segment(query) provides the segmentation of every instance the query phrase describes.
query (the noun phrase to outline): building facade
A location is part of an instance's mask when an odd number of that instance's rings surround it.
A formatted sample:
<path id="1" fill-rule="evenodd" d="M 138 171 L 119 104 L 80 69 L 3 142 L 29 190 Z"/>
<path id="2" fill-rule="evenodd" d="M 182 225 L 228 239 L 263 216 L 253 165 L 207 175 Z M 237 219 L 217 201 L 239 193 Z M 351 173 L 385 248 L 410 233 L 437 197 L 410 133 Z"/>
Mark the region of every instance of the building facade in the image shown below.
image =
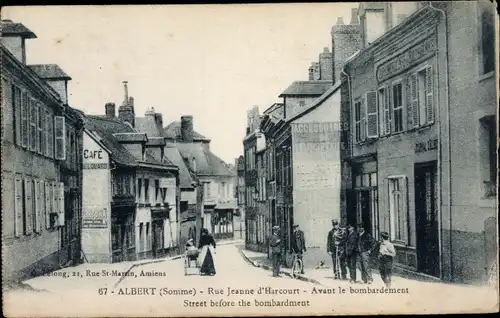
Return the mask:
<path id="1" fill-rule="evenodd" d="M 238 212 L 235 216 L 234 222 L 235 230 L 235 238 L 245 239 L 246 235 L 245 234 L 246 227 L 245 229 L 245 192 L 246 194 L 245 185 L 245 166 L 244 157 L 240 155 L 235 161 L 236 168 L 237 172 L 237 182 L 235 192 L 238 208 Z"/>
<path id="2" fill-rule="evenodd" d="M 346 63 L 344 90 L 343 117 L 349 127 L 348 143 L 350 150 L 343 153 L 345 200 L 347 223 L 362 223 L 375 237 L 382 231 L 388 231 L 396 245 L 398 266 L 402 269 L 445 280 L 460 282 L 481 282 L 496 259 L 496 243 L 492 241 L 496 207 L 496 149 L 492 139 L 496 132 L 497 108 L 495 60 L 492 55 L 495 51 L 493 7 L 485 1 L 466 2 L 416 3 L 412 6 L 400 7 L 393 3 L 364 4 L 360 4 L 360 17 L 363 33 L 363 49 Z M 385 27 L 378 34 L 374 33 L 378 28 L 369 22 Z M 464 43 L 469 43 L 470 50 L 464 50 Z"/>
<path id="3" fill-rule="evenodd" d="M 21 24 L 2 19 L 2 38 L 0 47 L 2 56 L 1 86 L 2 90 L 2 231 L 3 235 L 2 250 L 4 260 L 2 265 L 4 282 L 16 281 L 43 274 L 65 266 L 79 262 L 81 234 L 79 224 L 81 217 L 81 192 L 82 168 L 79 156 L 82 144 L 83 123 L 77 112 L 68 105 L 66 83 L 70 78 L 56 64 L 26 66 L 26 56 L 25 41 L 36 37 L 34 33 Z"/>

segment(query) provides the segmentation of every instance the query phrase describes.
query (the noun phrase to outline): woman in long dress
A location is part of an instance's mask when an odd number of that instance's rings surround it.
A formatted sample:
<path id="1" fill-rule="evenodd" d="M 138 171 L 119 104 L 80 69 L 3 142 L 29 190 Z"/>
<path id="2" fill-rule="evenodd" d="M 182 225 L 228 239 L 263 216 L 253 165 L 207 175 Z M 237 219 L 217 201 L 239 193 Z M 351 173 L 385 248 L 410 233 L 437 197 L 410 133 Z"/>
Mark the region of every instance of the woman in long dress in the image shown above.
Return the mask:
<path id="1" fill-rule="evenodd" d="M 200 272 L 201 275 L 208 275 L 212 276 L 216 274 L 215 265 L 215 250 L 216 244 L 214 239 L 212 235 L 210 235 L 206 229 L 202 229 L 198 248 L 202 250 L 201 251 L 199 257 L 199 261 L 201 265 Z"/>

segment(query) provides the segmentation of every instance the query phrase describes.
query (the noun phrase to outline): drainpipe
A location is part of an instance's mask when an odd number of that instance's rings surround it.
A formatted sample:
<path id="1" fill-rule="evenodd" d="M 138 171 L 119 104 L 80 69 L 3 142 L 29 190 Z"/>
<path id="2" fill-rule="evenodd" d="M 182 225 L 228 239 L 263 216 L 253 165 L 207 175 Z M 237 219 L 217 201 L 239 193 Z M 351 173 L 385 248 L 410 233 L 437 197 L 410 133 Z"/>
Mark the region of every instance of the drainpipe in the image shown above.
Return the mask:
<path id="1" fill-rule="evenodd" d="M 348 81 L 349 99 L 349 112 L 353 104 L 353 90 L 351 80 L 349 75 L 345 71 L 345 67 L 343 67 L 340 72 L 346 76 Z M 349 151 L 349 156 L 352 156 L 353 150 L 353 142 L 352 142 L 350 134 L 348 134 L 349 146 L 350 150 Z M 347 193 L 345 193 L 345 197 L 346 209 L 345 214 L 346 219 L 345 221 L 347 225 L 347 221 L 348 217 L 347 212 L 347 197 L 348 197 L 346 188 L 343 190 Z M 349 117 L 349 127 L 351 127 L 351 125 L 352 121 L 350 115 Z M 351 172 L 351 183 L 352 181 L 352 166 L 353 165 L 349 164 L 351 169 L 350 174 Z M 342 215 L 341 218 L 340 222 L 342 222 Z"/>
<path id="2" fill-rule="evenodd" d="M 446 149 L 448 157 L 448 163 L 447 170 L 448 174 L 447 178 L 448 192 L 447 200 L 449 211 L 449 222 L 450 226 L 449 233 L 450 259 L 450 279 L 454 280 L 454 273 L 452 251 L 453 238 L 452 237 L 452 195 L 451 170 L 451 149 L 450 106 L 449 79 L 449 72 L 448 65 L 449 61 L 448 44 L 448 38 L 447 34 L 448 28 L 446 12 L 433 6 L 431 1 L 429 3 L 429 7 L 434 10 L 440 12 L 444 20 L 445 32 L 444 31 L 445 39 L 445 45 L 446 63 L 443 64 L 446 69 L 444 73 L 445 78 L 446 96 L 446 105 L 447 109 L 446 114 L 446 119 L 447 144 Z M 438 143 L 438 167 L 441 171 L 438 173 L 440 184 L 442 184 L 442 173 L 440 172 L 443 170 L 441 157 L 442 151 L 441 140 Z M 437 123 L 439 139 L 441 139 L 441 126 L 440 108 L 438 105 L 437 110 L 437 116 L 438 120 Z M 440 276 L 442 276 L 442 262 L 443 256 L 441 252 L 441 258 L 440 267 L 441 271 Z M 442 191 L 441 186 L 438 194 L 441 203 Z M 440 219 L 442 219 L 442 213 L 440 213 Z M 440 233 L 442 230 L 442 226 L 440 226 Z"/>

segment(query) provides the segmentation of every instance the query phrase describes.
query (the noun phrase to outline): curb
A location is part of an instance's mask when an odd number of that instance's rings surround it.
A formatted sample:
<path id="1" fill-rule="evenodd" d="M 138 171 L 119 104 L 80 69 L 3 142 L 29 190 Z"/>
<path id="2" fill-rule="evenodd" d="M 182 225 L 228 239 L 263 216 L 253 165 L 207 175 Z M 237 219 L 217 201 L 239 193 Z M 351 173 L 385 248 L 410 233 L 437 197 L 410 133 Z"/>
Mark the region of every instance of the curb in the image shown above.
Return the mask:
<path id="1" fill-rule="evenodd" d="M 256 261 L 251 260 L 246 254 L 243 250 L 240 250 L 240 254 L 242 255 L 245 260 L 255 267 L 260 268 L 267 270 L 272 270 L 272 267 L 266 264 L 262 264 Z M 319 285 L 323 285 L 317 280 L 302 275 L 298 275 L 295 279 Z M 294 279 L 290 273 L 286 271 L 281 270 L 280 273 L 290 278 Z"/>
<path id="2" fill-rule="evenodd" d="M 117 282 L 113 285 L 113 287 L 117 287 L 127 276 L 128 273 L 134 268 L 139 266 L 146 265 L 150 264 L 163 262 L 172 260 L 176 260 L 181 258 L 185 256 L 182 254 L 180 255 L 178 255 L 166 258 L 153 260 L 135 264 L 131 265 L 125 273 L 125 275 L 121 276 Z"/>

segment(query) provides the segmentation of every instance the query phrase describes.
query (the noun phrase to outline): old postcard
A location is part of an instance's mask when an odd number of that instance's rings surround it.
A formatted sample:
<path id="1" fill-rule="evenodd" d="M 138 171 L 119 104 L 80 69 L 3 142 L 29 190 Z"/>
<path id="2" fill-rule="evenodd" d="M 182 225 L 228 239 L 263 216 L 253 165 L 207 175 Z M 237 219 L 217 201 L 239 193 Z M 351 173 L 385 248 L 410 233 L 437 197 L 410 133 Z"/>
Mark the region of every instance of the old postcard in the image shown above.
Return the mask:
<path id="1" fill-rule="evenodd" d="M 146 317 L 157 316 L 180 317 L 467 313 L 486 313 L 499 311 L 498 269 L 497 154 L 498 132 L 498 4 L 483 0 L 474 1 L 195 5 L 1 7 L 2 186 L 2 245 L 3 315 L 10 317 Z"/>

